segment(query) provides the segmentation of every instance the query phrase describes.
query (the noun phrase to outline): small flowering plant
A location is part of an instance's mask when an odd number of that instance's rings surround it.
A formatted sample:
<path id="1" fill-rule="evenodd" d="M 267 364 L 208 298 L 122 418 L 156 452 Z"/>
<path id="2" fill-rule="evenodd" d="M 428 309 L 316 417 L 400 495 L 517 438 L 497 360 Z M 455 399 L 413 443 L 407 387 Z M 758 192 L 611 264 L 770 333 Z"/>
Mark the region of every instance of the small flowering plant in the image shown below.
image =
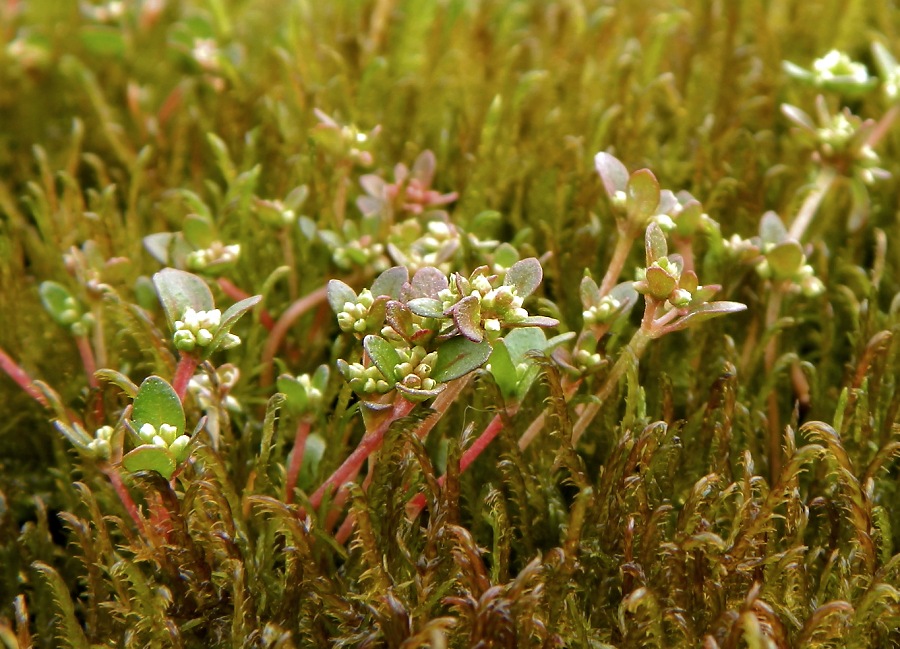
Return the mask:
<path id="1" fill-rule="evenodd" d="M 834 48 L 824 56 L 813 61 L 811 69 L 807 69 L 785 60 L 783 67 L 786 73 L 793 78 L 803 81 L 823 90 L 834 91 L 849 97 L 859 96 L 874 88 L 879 80 L 869 74 L 868 70 L 864 64 L 852 60 L 849 55 Z"/>

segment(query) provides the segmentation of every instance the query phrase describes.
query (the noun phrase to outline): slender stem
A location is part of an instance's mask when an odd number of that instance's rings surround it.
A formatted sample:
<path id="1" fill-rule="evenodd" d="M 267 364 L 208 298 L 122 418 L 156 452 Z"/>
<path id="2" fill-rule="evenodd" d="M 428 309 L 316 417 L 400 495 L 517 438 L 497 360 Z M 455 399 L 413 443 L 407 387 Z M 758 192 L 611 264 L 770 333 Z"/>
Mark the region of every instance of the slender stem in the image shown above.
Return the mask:
<path id="1" fill-rule="evenodd" d="M 614 250 L 612 259 L 604 276 L 599 289 L 601 297 L 608 295 L 617 283 L 637 236 L 633 229 L 626 226 L 625 230 L 621 231 Z"/>
<path id="2" fill-rule="evenodd" d="M 309 418 L 303 417 L 298 423 L 295 435 L 294 446 L 291 455 L 291 459 L 289 464 L 286 478 L 285 493 L 285 503 L 290 504 L 293 502 L 294 494 L 294 490 L 302 463 L 307 438 L 310 431 L 311 424 Z"/>
<path id="3" fill-rule="evenodd" d="M 642 328 L 635 332 L 625 349 L 621 352 L 609 375 L 600 389 L 596 394 L 596 400 L 586 405 L 573 427 L 572 445 L 577 445 L 579 439 L 610 395 L 620 379 L 632 362 L 639 360 L 652 338 L 646 329 Z"/>
<path id="4" fill-rule="evenodd" d="M 96 367 L 96 363 L 93 350 L 87 336 L 80 335 L 76 335 L 75 338 L 76 343 L 88 381 L 90 388 L 99 388 L 99 383 L 95 375 Z"/>
<path id="5" fill-rule="evenodd" d="M 50 408 L 49 402 L 42 392 L 34 384 L 32 379 L 28 373 L 24 370 L 4 351 L 0 348 L 0 368 L 28 394 L 32 398 L 45 408 Z"/>
<path id="6" fill-rule="evenodd" d="M 251 296 L 224 277 L 218 277 L 217 282 L 221 290 L 233 300 L 239 301 L 247 298 Z M 260 322 L 267 330 L 271 331 L 275 325 L 274 319 L 266 309 L 260 309 Z"/>
<path id="7" fill-rule="evenodd" d="M 327 294 L 327 287 L 323 286 L 294 302 L 280 317 L 272 329 L 268 338 L 263 352 L 262 361 L 263 367 L 260 380 L 261 387 L 266 387 L 272 384 L 274 370 L 273 369 L 274 357 L 288 331 L 297 319 L 314 307 L 325 301 Z"/>
<path id="8" fill-rule="evenodd" d="M 145 523 L 141 515 L 137 506 L 132 498 L 117 469 L 111 465 L 104 464 L 99 467 L 108 478 L 126 511 L 134 522 L 137 528 L 142 534 L 146 535 Z"/>
<path id="9" fill-rule="evenodd" d="M 184 401 L 187 387 L 199 363 L 198 357 L 192 354 L 181 352 L 180 359 L 173 380 L 173 388 L 181 401 Z"/>
<path id="10" fill-rule="evenodd" d="M 771 330 L 780 315 L 785 286 L 783 282 L 771 283 L 765 323 L 765 330 L 769 336 L 764 352 L 764 358 L 766 375 L 770 375 L 773 370 L 778 353 L 777 338 Z M 768 449 L 770 473 L 772 484 L 777 480 L 781 470 L 781 440 L 779 408 L 777 391 L 773 389 L 767 396 L 768 436 Z"/>
<path id="11" fill-rule="evenodd" d="M 380 447 L 386 432 L 393 422 L 409 414 L 416 404 L 398 395 L 395 402 L 390 416 L 381 423 L 375 430 L 366 433 L 358 446 L 317 490 L 310 499 L 310 504 L 314 507 L 318 507 L 325 496 L 355 476 L 368 456 Z"/>
<path id="12" fill-rule="evenodd" d="M 837 176 L 836 172 L 832 167 L 824 166 L 819 171 L 811 191 L 807 196 L 792 223 L 788 234 L 790 238 L 800 241 L 811 223 L 823 199 Z"/>

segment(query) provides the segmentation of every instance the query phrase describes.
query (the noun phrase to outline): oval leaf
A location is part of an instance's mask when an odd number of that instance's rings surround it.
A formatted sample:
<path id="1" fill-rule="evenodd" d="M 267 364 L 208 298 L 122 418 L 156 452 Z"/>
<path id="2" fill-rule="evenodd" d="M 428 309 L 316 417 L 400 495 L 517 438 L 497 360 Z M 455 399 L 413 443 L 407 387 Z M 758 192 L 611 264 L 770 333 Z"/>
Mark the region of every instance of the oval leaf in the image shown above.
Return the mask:
<path id="1" fill-rule="evenodd" d="M 166 268 L 153 275 L 153 282 L 170 325 L 174 330 L 174 322 L 181 319 L 187 308 L 192 308 L 196 311 L 207 311 L 214 308 L 214 302 L 212 294 L 205 281 L 193 274 L 172 268 Z"/>
<path id="2" fill-rule="evenodd" d="M 766 258 L 772 271 L 773 275 L 776 279 L 792 279 L 803 265 L 805 258 L 801 245 L 797 242 L 792 240 L 788 240 L 777 245 L 766 253 Z"/>
<path id="3" fill-rule="evenodd" d="M 542 268 L 538 259 L 532 257 L 518 261 L 509 268 L 504 279 L 504 285 L 513 286 L 520 297 L 526 297 L 532 293 L 540 284 L 542 280 Z"/>
<path id="4" fill-rule="evenodd" d="M 70 326 L 80 314 L 80 308 L 75 301 L 69 290 L 60 284 L 52 281 L 46 281 L 41 283 L 39 290 L 42 303 L 55 322 L 62 326 Z"/>
<path id="5" fill-rule="evenodd" d="M 409 273 L 406 267 L 396 266 L 386 270 L 377 277 L 370 288 L 371 292 L 374 297 L 387 296 L 393 299 L 399 299 L 401 295 L 401 291 L 403 287 L 409 280 Z"/>
<path id="6" fill-rule="evenodd" d="M 423 297 L 409 300 L 406 305 L 411 312 L 422 317 L 435 318 L 439 318 L 443 317 L 443 305 L 441 301 L 433 298 Z"/>
<path id="7" fill-rule="evenodd" d="M 137 430 L 146 423 L 151 424 L 158 431 L 161 424 L 168 424 L 176 427 L 178 436 L 184 433 L 185 425 L 185 416 L 181 401 L 172 386 L 165 380 L 157 376 L 149 376 L 142 383 L 134 400 L 132 419 Z"/>
<path id="8" fill-rule="evenodd" d="M 600 177 L 608 197 L 612 199 L 618 191 L 625 192 L 628 182 L 628 172 L 626 167 L 615 157 L 605 152 L 599 152 L 594 159 L 595 167 Z"/>
<path id="9" fill-rule="evenodd" d="M 488 359 L 492 350 L 491 345 L 485 340 L 474 342 L 462 336 L 457 336 L 443 343 L 438 349 L 438 358 L 431 375 L 434 380 L 444 382 L 458 378 L 482 366 Z"/>
<path id="10" fill-rule="evenodd" d="M 167 449 L 153 445 L 140 445 L 122 457 L 122 464 L 126 470 L 131 472 L 144 471 L 155 471 L 168 480 L 175 473 L 176 463 L 174 456 Z"/>
<path id="11" fill-rule="evenodd" d="M 328 282 L 326 291 L 328 303 L 336 314 L 342 311 L 346 303 L 355 303 L 357 299 L 357 293 L 343 281 L 333 279 Z"/>
<path id="12" fill-rule="evenodd" d="M 483 338 L 483 332 L 481 326 L 480 300 L 475 296 L 469 296 L 459 301 L 451 310 L 452 317 L 461 334 L 473 342 L 480 342 Z"/>
<path id="13" fill-rule="evenodd" d="M 395 367 L 402 362 L 396 350 L 389 342 L 379 336 L 373 335 L 367 335 L 363 342 L 364 347 L 368 356 L 385 377 L 388 383 L 393 386 L 396 381 L 396 374 Z"/>
<path id="14" fill-rule="evenodd" d="M 667 245 L 666 238 L 664 233 L 657 223 L 653 222 L 646 228 L 645 241 L 646 265 L 649 267 L 652 263 L 667 255 Z"/>
<path id="15" fill-rule="evenodd" d="M 626 191 L 626 207 L 630 220 L 634 223 L 643 224 L 655 214 L 660 200 L 660 189 L 657 179 L 649 169 L 641 169 L 630 175 Z"/>
<path id="16" fill-rule="evenodd" d="M 449 284 L 446 275 L 438 269 L 430 266 L 424 267 L 417 271 L 412 278 L 409 297 L 414 298 L 426 297 L 436 299 L 440 291 L 448 288 Z"/>

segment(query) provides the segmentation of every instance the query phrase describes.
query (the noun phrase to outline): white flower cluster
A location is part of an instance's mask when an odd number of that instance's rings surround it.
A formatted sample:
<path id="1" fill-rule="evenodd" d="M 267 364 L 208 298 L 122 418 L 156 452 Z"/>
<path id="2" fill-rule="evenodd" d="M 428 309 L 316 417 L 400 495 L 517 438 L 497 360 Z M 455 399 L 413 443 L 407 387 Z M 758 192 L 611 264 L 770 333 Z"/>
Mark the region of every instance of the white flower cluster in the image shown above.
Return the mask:
<path id="1" fill-rule="evenodd" d="M 583 311 L 583 317 L 585 325 L 602 324 L 608 322 L 617 312 L 621 306 L 621 302 L 617 299 L 609 295 L 602 297 L 598 304 L 592 305 L 587 309 Z"/>
<path id="2" fill-rule="evenodd" d="M 400 349 L 396 351 L 403 361 L 393 369 L 400 383 L 409 388 L 413 389 L 434 390 L 437 386 L 437 381 L 430 378 L 430 374 L 437 360 L 437 352 L 426 353 L 425 349 L 419 345 L 408 350 Z"/>
<path id="3" fill-rule="evenodd" d="M 206 311 L 197 311 L 189 307 L 184 313 L 181 320 L 175 322 L 174 344 L 181 351 L 191 351 L 198 347 L 208 347 L 214 338 L 221 322 L 221 312 L 217 309 Z M 240 338 L 233 334 L 227 333 L 218 349 L 228 349 L 241 343 Z"/>
<path id="4" fill-rule="evenodd" d="M 359 363 L 348 364 L 347 370 L 345 374 L 351 387 L 355 392 L 363 394 L 388 393 L 393 387 L 386 381 L 384 376 L 378 368 L 374 365 L 366 367 Z"/>
<path id="5" fill-rule="evenodd" d="M 207 248 L 193 251 L 188 254 L 186 261 L 188 268 L 196 271 L 203 270 L 213 265 L 220 265 L 229 264 L 235 262 L 240 255 L 241 249 L 240 244 L 235 244 L 225 245 L 219 241 L 215 241 Z"/>
<path id="6" fill-rule="evenodd" d="M 160 447 L 168 450 L 175 458 L 177 462 L 183 461 L 187 455 L 187 448 L 190 442 L 190 438 L 186 435 L 178 435 L 177 427 L 164 423 L 160 425 L 158 431 L 151 423 L 144 423 L 138 431 L 139 436 L 144 443 Z"/>
<path id="7" fill-rule="evenodd" d="M 862 85 L 869 81 L 869 74 L 865 65 L 854 61 L 846 54 L 837 50 L 830 50 L 825 56 L 815 60 L 813 64 L 813 70 L 820 81 L 830 81 L 840 77 Z"/>
<path id="8" fill-rule="evenodd" d="M 366 319 L 369 313 L 370 308 L 374 302 L 374 297 L 369 289 L 363 289 L 359 294 L 355 303 L 351 302 L 345 302 L 341 310 L 337 315 L 337 319 L 340 329 L 345 332 L 363 333 L 367 327 Z"/>
<path id="9" fill-rule="evenodd" d="M 88 443 L 88 449 L 93 453 L 95 457 L 106 460 L 110 459 L 111 453 L 111 440 L 114 430 L 112 426 L 104 425 L 96 430 L 92 441 Z"/>

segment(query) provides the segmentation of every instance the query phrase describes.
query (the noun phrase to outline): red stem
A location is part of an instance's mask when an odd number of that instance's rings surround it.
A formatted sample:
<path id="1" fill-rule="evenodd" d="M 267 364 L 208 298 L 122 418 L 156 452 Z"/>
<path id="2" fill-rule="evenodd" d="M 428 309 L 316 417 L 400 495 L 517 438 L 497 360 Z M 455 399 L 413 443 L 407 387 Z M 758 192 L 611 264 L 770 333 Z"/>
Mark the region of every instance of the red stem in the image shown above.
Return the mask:
<path id="1" fill-rule="evenodd" d="M 50 408 L 49 402 L 42 392 L 33 384 L 33 381 L 29 374 L 24 370 L 9 356 L 0 348 L 0 368 L 30 396 L 41 405 L 46 408 Z"/>
<path id="2" fill-rule="evenodd" d="M 75 335 L 75 339 L 76 343 L 88 381 L 90 388 L 99 388 L 99 383 L 94 374 L 96 370 L 96 364 L 93 350 L 87 337 Z"/>
<path id="3" fill-rule="evenodd" d="M 304 455 L 306 442 L 311 426 L 310 421 L 304 417 L 299 422 L 296 430 L 294 444 L 287 473 L 285 489 L 285 502 L 290 505 L 293 501 L 294 491 Z"/>
<path id="4" fill-rule="evenodd" d="M 238 287 L 229 280 L 223 277 L 218 277 L 217 282 L 222 291 L 232 299 L 238 301 L 251 297 L 250 295 Z M 267 310 L 261 309 L 259 313 L 260 321 L 265 328 L 270 331 L 275 327 L 275 320 Z"/>
<path id="5" fill-rule="evenodd" d="M 116 468 L 110 465 L 102 465 L 101 470 L 106 474 L 125 509 L 134 522 L 139 531 L 146 536 L 146 532 L 145 523 L 136 505 Z"/>
<path id="6" fill-rule="evenodd" d="M 180 359 L 173 380 L 173 388 L 181 401 L 183 402 L 189 382 L 193 375 L 199 363 L 198 357 L 192 354 L 181 352 Z"/>
<path id="7" fill-rule="evenodd" d="M 498 413 L 491 421 L 475 441 L 463 454 L 459 463 L 460 473 L 464 472 L 480 455 L 496 437 L 503 428 L 503 418 Z M 426 499 L 424 493 L 419 493 L 407 504 L 407 514 L 412 519 L 420 514 L 426 503 Z M 446 480 L 446 475 L 439 477 L 438 486 L 443 486 Z"/>
<path id="8" fill-rule="evenodd" d="M 390 416 L 377 428 L 373 431 L 367 432 L 357 447 L 336 471 L 332 473 L 329 477 L 310 498 L 310 504 L 314 507 L 318 507 L 325 496 L 344 483 L 350 480 L 356 475 L 367 458 L 381 446 L 385 434 L 392 423 L 410 413 L 415 404 L 398 395 Z"/>
<path id="9" fill-rule="evenodd" d="M 262 359 L 263 366 L 260 380 L 261 388 L 271 385 L 273 378 L 273 364 L 275 355 L 288 331 L 296 320 L 312 308 L 325 301 L 327 294 L 327 287 L 323 286 L 294 302 L 280 317 L 271 330 L 264 349 Z"/>

